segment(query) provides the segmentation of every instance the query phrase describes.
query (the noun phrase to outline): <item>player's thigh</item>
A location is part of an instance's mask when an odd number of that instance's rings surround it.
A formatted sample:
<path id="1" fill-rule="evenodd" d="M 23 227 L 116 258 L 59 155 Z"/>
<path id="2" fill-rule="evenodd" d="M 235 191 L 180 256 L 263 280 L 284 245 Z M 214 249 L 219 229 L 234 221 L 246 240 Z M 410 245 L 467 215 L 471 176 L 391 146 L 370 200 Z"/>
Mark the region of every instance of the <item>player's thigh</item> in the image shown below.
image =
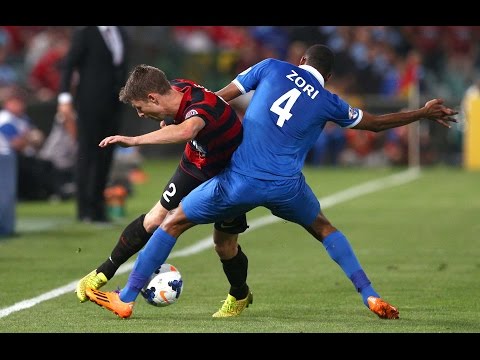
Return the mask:
<path id="1" fill-rule="evenodd" d="M 236 183 L 235 174 L 222 173 L 201 184 L 188 195 L 181 202 L 184 213 L 189 220 L 197 224 L 202 224 L 218 222 L 225 220 L 231 220 L 246 213 L 258 205 L 246 199 L 248 194 L 241 190 L 243 185 Z M 249 187 L 248 192 L 252 192 L 253 187 Z"/>
<path id="2" fill-rule="evenodd" d="M 178 166 L 175 172 L 164 188 L 160 201 L 162 206 L 167 210 L 171 210 L 177 207 L 180 203 L 181 199 L 187 195 L 194 189 L 203 182 L 187 173 L 179 166 Z"/>
<path id="3" fill-rule="evenodd" d="M 268 207 L 272 212 L 273 215 L 280 217 L 288 221 L 294 222 L 303 226 L 309 226 L 313 223 L 320 211 L 320 205 L 319 201 L 308 184 L 306 183 L 304 177 L 290 181 L 282 186 L 282 191 L 279 197 L 270 202 Z"/>

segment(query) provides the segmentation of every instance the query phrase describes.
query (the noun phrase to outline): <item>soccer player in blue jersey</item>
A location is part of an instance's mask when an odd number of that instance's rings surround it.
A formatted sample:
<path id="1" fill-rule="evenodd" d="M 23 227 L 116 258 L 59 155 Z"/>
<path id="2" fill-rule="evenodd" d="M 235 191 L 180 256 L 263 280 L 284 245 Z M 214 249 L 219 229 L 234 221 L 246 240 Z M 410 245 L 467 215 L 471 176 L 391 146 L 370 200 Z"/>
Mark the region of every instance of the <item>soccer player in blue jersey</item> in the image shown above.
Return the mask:
<path id="1" fill-rule="evenodd" d="M 169 212 L 138 257 L 125 287 L 118 293 L 113 292 L 107 293 L 87 289 L 87 296 L 94 302 L 126 318 L 132 314 L 135 299 L 153 271 L 165 262 L 180 235 L 192 226 L 233 218 L 260 206 L 268 208 L 275 216 L 300 225 L 321 242 L 329 255 L 340 267 L 359 293 L 365 306 L 382 319 L 399 319 L 399 310 L 381 298 L 374 288 L 359 262 L 346 236 L 331 223 L 322 212 L 319 201 L 305 180 L 302 170 L 307 153 L 329 120 L 343 127 L 376 132 L 405 125 L 423 119 L 433 120 L 450 128 L 449 122 L 457 122 L 453 116 L 458 113 L 444 105 L 441 99 L 430 100 L 422 108 L 383 115 L 374 115 L 360 109 L 352 107 L 338 96 L 325 89 L 325 83 L 330 79 L 335 56 L 327 46 L 315 45 L 307 49 L 298 66 L 271 58 L 262 61 L 239 74 L 229 85 L 217 92 L 224 100 L 229 101 L 254 89 L 255 91 L 243 119 L 244 137 L 242 142 L 234 153 L 230 164 L 225 170 L 196 188 L 183 199 L 177 209 Z M 244 299 L 237 299 L 229 294 L 220 310 L 222 317 L 239 315 L 252 300 L 250 291 Z M 234 255 L 237 248 L 236 241 L 227 240 L 228 244 L 220 244 Z M 237 274 L 243 274 L 246 284 L 247 272 L 247 262 L 237 267 Z"/>
<path id="2" fill-rule="evenodd" d="M 146 134 L 131 137 L 119 135 L 108 136 L 99 143 L 100 148 L 117 144 L 125 147 L 153 144 L 186 143 L 180 162 L 175 172 L 165 186 L 160 200 L 146 213 L 139 216 L 123 230 L 109 257 L 95 269 L 87 274 L 77 283 L 76 294 L 80 302 L 87 302 L 86 288 L 98 289 L 105 285 L 114 275 L 120 266 L 143 247 L 169 211 L 177 207 L 184 196 L 197 186 L 220 172 L 229 162 L 234 151 L 241 142 L 243 134 L 241 122 L 233 108 L 214 93 L 200 85 L 186 79 L 178 79 L 168 80 L 164 72 L 154 66 L 138 65 L 131 72 L 125 85 L 120 91 L 119 100 L 135 108 L 139 117 L 160 122 L 161 128 Z M 235 238 L 248 228 L 245 214 L 231 221 L 214 223 L 214 242 L 229 243 L 228 238 Z M 243 288 L 231 290 L 238 296 L 243 294 Z M 230 271 L 227 263 L 226 269 L 227 277 Z"/>

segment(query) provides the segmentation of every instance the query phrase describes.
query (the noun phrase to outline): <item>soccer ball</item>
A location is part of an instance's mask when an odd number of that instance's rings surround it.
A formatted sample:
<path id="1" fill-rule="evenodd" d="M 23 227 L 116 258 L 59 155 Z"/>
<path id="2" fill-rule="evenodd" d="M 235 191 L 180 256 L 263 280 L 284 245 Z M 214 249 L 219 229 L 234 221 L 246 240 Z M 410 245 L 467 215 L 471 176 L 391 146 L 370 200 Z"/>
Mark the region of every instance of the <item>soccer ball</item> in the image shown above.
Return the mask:
<path id="1" fill-rule="evenodd" d="M 183 282 L 181 274 L 175 266 L 165 263 L 151 275 L 145 287 L 141 291 L 142 296 L 144 297 L 148 304 L 155 306 L 163 307 L 177 303 L 183 289 Z"/>

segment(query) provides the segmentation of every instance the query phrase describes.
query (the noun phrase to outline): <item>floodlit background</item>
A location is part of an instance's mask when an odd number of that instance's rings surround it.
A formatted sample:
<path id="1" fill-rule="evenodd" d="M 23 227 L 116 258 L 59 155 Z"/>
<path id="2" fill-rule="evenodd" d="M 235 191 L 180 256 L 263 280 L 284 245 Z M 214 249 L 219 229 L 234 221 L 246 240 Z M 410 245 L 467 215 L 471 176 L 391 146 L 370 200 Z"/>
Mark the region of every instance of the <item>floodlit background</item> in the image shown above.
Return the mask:
<path id="1" fill-rule="evenodd" d="M 131 38 L 132 50 L 129 57 L 130 66 L 143 63 L 159 67 L 171 78 L 179 77 L 192 79 L 212 90 L 218 90 L 249 66 L 267 57 L 278 58 L 297 64 L 307 46 L 320 42 L 331 47 L 337 55 L 334 76 L 327 86 L 329 90 L 342 96 L 353 105 L 375 113 L 383 113 L 418 107 L 434 96 L 445 99 L 446 104 L 461 111 L 461 104 L 469 88 L 474 89 L 480 73 L 480 26 L 126 26 Z M 410 162 L 427 165 L 442 164 L 462 166 L 462 147 L 466 122 L 463 112 L 457 124 L 449 130 L 430 122 L 423 122 L 415 129 L 400 128 L 375 135 L 351 130 L 343 131 L 328 126 L 307 160 L 318 165 L 326 164 L 379 166 L 388 165 L 404 165 Z M 28 91 L 29 114 L 34 122 L 47 133 L 51 127 L 56 108 L 61 62 L 68 48 L 73 26 L 0 26 L 0 103 L 11 85 L 18 85 Z M 143 133 L 156 127 L 155 123 L 137 122 L 136 113 L 126 108 L 123 115 L 124 131 L 129 134 Z M 177 147 L 142 148 L 142 154 L 151 155 L 177 153 Z M 246 97 L 235 104 L 240 114 L 248 101 Z"/>

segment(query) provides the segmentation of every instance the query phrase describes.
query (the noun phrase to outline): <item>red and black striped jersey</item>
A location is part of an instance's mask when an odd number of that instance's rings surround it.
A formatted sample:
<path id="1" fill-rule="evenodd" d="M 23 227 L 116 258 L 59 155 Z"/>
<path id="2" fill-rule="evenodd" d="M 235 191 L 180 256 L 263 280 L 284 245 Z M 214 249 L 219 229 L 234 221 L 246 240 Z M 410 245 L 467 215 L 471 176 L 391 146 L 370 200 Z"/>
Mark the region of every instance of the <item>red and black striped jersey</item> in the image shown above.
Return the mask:
<path id="1" fill-rule="evenodd" d="M 218 174 L 229 162 L 234 151 L 242 141 L 243 131 L 241 121 L 232 107 L 213 92 L 189 80 L 183 79 L 175 79 L 170 81 L 173 88 L 184 93 L 178 112 L 174 119 L 175 124 L 179 124 L 188 119 L 195 116 L 202 118 L 205 122 L 205 126 L 194 139 L 188 142 L 185 147 L 180 165 L 188 173 L 198 179 L 204 181 Z"/>

